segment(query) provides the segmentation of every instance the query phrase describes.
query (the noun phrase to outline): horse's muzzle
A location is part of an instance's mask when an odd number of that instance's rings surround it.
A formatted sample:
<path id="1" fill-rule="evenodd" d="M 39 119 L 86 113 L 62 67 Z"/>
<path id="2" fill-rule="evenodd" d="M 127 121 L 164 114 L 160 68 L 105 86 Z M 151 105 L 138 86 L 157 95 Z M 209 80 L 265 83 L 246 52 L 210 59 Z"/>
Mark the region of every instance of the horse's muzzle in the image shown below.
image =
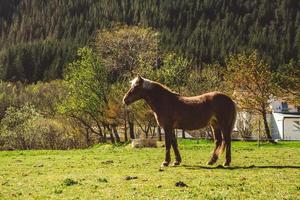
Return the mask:
<path id="1" fill-rule="evenodd" d="M 128 100 L 125 96 L 122 101 L 124 103 L 122 104 L 128 105 L 129 105 L 129 104 Z"/>

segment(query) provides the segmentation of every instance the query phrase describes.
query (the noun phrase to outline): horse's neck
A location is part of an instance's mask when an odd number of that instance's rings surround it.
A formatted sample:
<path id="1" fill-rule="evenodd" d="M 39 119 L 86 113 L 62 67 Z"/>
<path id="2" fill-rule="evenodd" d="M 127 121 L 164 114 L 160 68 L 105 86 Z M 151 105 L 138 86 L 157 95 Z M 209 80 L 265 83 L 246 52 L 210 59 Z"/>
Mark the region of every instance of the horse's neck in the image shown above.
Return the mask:
<path id="1" fill-rule="evenodd" d="M 159 89 L 149 91 L 144 99 L 154 112 L 157 113 L 161 110 L 163 109 L 160 109 L 166 106 L 166 103 L 171 103 L 172 101 L 171 99 L 176 95 L 169 91 L 164 89 L 165 88 L 157 88 Z"/>

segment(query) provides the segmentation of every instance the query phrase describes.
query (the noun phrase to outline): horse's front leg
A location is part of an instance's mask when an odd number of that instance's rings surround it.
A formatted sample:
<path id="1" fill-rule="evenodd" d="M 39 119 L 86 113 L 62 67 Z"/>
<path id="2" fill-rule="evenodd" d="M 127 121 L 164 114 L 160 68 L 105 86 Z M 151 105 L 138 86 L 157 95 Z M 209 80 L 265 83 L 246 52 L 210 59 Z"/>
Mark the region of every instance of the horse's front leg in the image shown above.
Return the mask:
<path id="1" fill-rule="evenodd" d="M 166 150 L 165 155 L 165 159 L 163 163 L 162 162 L 161 166 L 164 167 L 168 166 L 171 160 L 170 152 L 171 146 L 171 141 L 172 143 L 171 137 L 171 133 L 168 129 L 164 129 L 165 135 L 165 146 Z"/>
<path id="2" fill-rule="evenodd" d="M 171 142 L 175 155 L 176 160 L 175 161 L 173 164 L 175 166 L 180 165 L 181 161 L 182 161 L 178 147 L 177 140 L 175 134 L 174 129 L 172 129 L 171 136 Z"/>

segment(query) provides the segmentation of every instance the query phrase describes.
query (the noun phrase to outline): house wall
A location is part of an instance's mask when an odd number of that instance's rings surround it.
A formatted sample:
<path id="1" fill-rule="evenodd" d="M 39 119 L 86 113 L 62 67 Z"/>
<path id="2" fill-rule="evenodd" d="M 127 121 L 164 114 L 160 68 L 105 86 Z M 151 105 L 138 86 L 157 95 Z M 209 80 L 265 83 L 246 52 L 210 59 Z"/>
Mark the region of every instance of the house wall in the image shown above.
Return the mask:
<path id="1" fill-rule="evenodd" d="M 276 100 L 277 101 L 272 101 L 270 105 L 271 105 L 272 111 L 276 113 L 280 112 L 284 112 L 287 110 L 283 110 L 282 107 L 282 101 Z M 297 106 L 291 104 L 287 104 L 288 106 L 287 111 L 293 113 L 294 113 L 298 112 L 298 110 Z"/>
<path id="2" fill-rule="evenodd" d="M 271 129 L 272 137 L 275 139 L 283 139 L 283 129 L 282 125 L 283 121 L 283 116 L 280 114 L 276 113 L 272 113 L 270 117 Z"/>
<path id="3" fill-rule="evenodd" d="M 272 136 L 274 139 L 291 140 L 300 140 L 300 115 L 296 115 L 277 113 L 272 113 L 271 120 L 271 128 Z"/>
<path id="4" fill-rule="evenodd" d="M 284 118 L 283 125 L 284 136 L 284 140 L 300 140 L 300 117 L 296 118 Z"/>

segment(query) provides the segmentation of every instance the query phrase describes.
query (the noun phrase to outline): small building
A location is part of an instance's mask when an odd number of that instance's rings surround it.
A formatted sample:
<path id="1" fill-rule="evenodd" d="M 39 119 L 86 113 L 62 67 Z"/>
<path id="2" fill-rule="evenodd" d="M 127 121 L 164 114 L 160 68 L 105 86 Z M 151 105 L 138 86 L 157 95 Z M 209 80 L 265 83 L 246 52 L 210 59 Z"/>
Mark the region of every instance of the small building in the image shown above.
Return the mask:
<path id="1" fill-rule="evenodd" d="M 300 140 L 300 107 L 286 102 L 277 100 L 271 103 L 272 114 L 271 117 L 271 129 L 272 135 L 274 139 L 289 140 Z"/>

